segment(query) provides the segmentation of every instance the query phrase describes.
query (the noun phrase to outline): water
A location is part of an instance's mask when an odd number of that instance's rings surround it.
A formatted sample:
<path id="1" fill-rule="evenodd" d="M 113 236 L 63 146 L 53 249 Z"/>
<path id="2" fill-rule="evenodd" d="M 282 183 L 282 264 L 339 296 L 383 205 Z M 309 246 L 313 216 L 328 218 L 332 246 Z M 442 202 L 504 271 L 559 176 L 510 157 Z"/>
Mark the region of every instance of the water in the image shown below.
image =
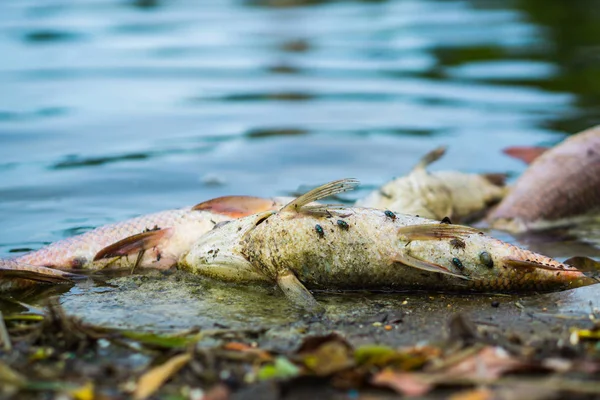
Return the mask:
<path id="1" fill-rule="evenodd" d="M 222 195 L 243 194 L 267 196 L 291 194 L 300 187 L 343 177 L 359 177 L 365 188 L 348 196 L 352 200 L 391 177 L 406 173 L 421 155 L 442 143 L 449 146 L 449 154 L 432 168 L 519 174 L 525 167 L 501 154 L 501 148 L 512 145 L 552 145 L 567 135 L 600 122 L 600 9 L 598 1 L 448 1 L 409 0 L 364 2 L 319 2 L 297 7 L 292 0 L 134 2 L 101 0 L 80 2 L 7 0 L 0 4 L 0 216 L 0 257 L 35 248 L 99 225 L 158 210 L 174 208 Z M 567 241 L 541 247 L 558 258 L 596 251 L 578 242 Z M 522 240 L 523 245 L 534 247 L 540 243 Z"/>

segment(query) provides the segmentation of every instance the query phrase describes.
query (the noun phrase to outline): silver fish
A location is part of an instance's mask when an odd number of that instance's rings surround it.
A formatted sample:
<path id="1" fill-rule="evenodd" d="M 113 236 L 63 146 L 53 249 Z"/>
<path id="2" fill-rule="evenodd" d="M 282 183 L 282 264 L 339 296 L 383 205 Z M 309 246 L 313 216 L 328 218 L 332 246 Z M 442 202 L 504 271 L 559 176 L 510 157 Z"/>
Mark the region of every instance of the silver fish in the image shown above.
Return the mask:
<path id="1" fill-rule="evenodd" d="M 357 183 L 353 180 L 341 180 L 324 185 L 299 197 L 277 212 L 269 211 L 238 219 L 210 232 L 198 240 L 179 262 L 179 267 L 197 274 L 224 280 L 243 282 L 260 281 L 277 283 L 287 297 L 295 303 L 309 309 L 319 309 L 319 305 L 307 289 L 349 289 L 473 291 L 485 292 L 548 291 L 579 287 L 597 282 L 575 268 L 546 257 L 498 240 L 470 227 L 440 223 L 440 221 L 366 208 L 308 204 L 324 197 L 350 189 Z"/>
<path id="2" fill-rule="evenodd" d="M 428 172 L 426 168 L 445 154 L 445 147 L 440 147 L 426 154 L 408 175 L 395 178 L 356 202 L 356 206 L 391 210 L 406 214 L 418 215 L 425 218 L 440 219 L 447 217 L 455 221 L 465 221 L 481 215 L 493 205 L 498 203 L 506 193 L 504 182 L 505 174 L 471 174 L 453 171 Z"/>

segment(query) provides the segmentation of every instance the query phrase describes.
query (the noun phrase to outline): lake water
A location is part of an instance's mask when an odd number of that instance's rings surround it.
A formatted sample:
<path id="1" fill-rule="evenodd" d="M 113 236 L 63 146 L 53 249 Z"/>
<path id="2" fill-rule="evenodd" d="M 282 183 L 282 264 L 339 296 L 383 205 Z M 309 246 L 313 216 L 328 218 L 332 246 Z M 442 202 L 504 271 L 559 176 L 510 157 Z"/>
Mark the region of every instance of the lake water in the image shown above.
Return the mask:
<path id="1" fill-rule="evenodd" d="M 440 145 L 449 145 L 449 154 L 432 168 L 480 172 L 509 172 L 516 176 L 526 167 L 502 154 L 503 147 L 514 145 L 551 145 L 576 132 L 600 122 L 600 12 L 598 1 L 567 2 L 534 0 L 506 1 L 307 1 L 292 0 L 216 1 L 45 1 L 7 0 L 0 2 L 0 252 L 2 258 L 108 223 L 158 210 L 180 207 L 221 195 L 240 194 L 267 196 L 291 194 L 303 186 L 351 176 L 363 181 L 363 189 L 346 196 L 353 200 L 392 177 L 406 173 L 422 154 Z M 567 257 L 596 251 L 584 245 L 569 241 L 545 247 L 555 257 Z"/>

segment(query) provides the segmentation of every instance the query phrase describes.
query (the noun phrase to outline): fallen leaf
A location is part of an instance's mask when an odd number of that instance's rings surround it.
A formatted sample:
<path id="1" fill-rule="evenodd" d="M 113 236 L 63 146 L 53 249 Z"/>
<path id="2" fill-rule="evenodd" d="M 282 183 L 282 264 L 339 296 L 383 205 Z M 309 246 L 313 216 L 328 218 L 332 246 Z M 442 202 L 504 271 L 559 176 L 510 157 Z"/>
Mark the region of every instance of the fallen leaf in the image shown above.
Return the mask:
<path id="1" fill-rule="evenodd" d="M 440 349 L 426 346 L 397 350 L 390 347 L 377 345 L 365 345 L 356 349 L 354 353 L 354 357 L 357 364 L 363 366 L 393 367 L 404 371 L 413 370 L 422 367 L 425 363 L 433 358 L 439 357 L 441 353 Z"/>
<path id="2" fill-rule="evenodd" d="M 276 357 L 274 364 L 265 365 L 259 370 L 258 375 L 258 380 L 279 379 L 284 379 L 291 378 L 296 376 L 300 374 L 300 369 L 285 357 Z"/>
<path id="3" fill-rule="evenodd" d="M 72 398 L 76 400 L 94 400 L 94 386 L 93 382 L 89 381 L 84 385 L 78 388 L 70 390 L 69 393 Z"/>
<path id="4" fill-rule="evenodd" d="M 201 334 L 198 334 L 190 336 L 162 335 L 152 333 L 129 331 L 121 331 L 121 335 L 129 339 L 135 340 L 141 344 L 163 348 L 184 348 L 191 344 L 196 343 L 201 338 Z"/>
<path id="5" fill-rule="evenodd" d="M 246 350 L 253 349 L 252 347 L 244 343 L 238 342 L 230 342 L 223 345 L 223 348 L 227 350 L 240 351 L 244 351 Z"/>
<path id="6" fill-rule="evenodd" d="M 396 372 L 390 369 L 386 369 L 373 376 L 371 382 L 373 385 L 387 387 L 393 389 L 398 393 L 408 396 L 421 396 L 429 392 L 433 387 L 433 385 L 425 380 L 419 374 L 407 372 Z"/>
<path id="7" fill-rule="evenodd" d="M 463 391 L 454 394 L 449 397 L 448 400 L 489 400 L 493 398 L 493 393 L 489 389 L 483 388 L 474 389 Z"/>
<path id="8" fill-rule="evenodd" d="M 459 378 L 461 377 L 491 379 L 497 379 L 506 372 L 522 368 L 528 365 L 516 359 L 509 354 L 501 347 L 497 347 L 487 346 L 471 356 L 462 360 L 455 364 L 448 367 L 442 374 L 448 377 Z"/>
<path id="9" fill-rule="evenodd" d="M 183 353 L 172 358 L 163 364 L 148 371 L 139 378 L 136 389 L 133 395 L 134 399 L 139 400 L 145 399 L 151 395 L 157 390 L 171 377 L 190 361 L 191 357 L 190 353 Z"/>
<path id="10" fill-rule="evenodd" d="M 320 336 L 309 336 L 304 339 L 303 342 L 296 352 L 298 354 L 309 353 L 317 349 L 326 343 L 331 342 L 338 342 L 342 343 L 349 348 L 352 348 L 348 343 L 343 337 L 336 333 L 331 333 L 331 334 Z"/>
<path id="11" fill-rule="evenodd" d="M 222 348 L 225 350 L 234 351 L 248 354 L 252 354 L 262 361 L 269 361 L 273 358 L 270 353 L 264 350 L 257 348 L 252 347 L 244 343 L 238 342 L 231 342 L 224 344 Z"/>
<path id="12" fill-rule="evenodd" d="M 0 382 L 2 385 L 20 387 L 24 386 L 26 382 L 26 378 L 15 371 L 9 366 L 1 361 L 0 362 Z"/>
<path id="13" fill-rule="evenodd" d="M 336 341 L 332 341 L 323 344 L 319 347 L 309 353 L 303 353 L 302 355 L 303 363 L 310 371 L 319 376 L 327 376 L 332 374 L 349 368 L 355 365 L 354 358 L 351 349 L 344 343 Z"/>
<path id="14" fill-rule="evenodd" d="M 225 385 L 220 383 L 214 386 L 203 395 L 202 400 L 228 400 L 232 391 Z"/>

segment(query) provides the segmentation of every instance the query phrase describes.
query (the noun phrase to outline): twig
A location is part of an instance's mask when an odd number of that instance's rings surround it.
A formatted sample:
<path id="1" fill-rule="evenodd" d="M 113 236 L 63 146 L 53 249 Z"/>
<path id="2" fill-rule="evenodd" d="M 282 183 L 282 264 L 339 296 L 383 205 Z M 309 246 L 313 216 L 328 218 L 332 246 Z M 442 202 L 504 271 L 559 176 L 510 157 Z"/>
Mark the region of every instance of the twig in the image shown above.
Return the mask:
<path id="1" fill-rule="evenodd" d="M 1 311 L 0 312 L 0 343 L 2 344 L 3 348 L 6 352 L 10 352 L 12 349 L 12 344 L 5 324 L 3 315 Z"/>

